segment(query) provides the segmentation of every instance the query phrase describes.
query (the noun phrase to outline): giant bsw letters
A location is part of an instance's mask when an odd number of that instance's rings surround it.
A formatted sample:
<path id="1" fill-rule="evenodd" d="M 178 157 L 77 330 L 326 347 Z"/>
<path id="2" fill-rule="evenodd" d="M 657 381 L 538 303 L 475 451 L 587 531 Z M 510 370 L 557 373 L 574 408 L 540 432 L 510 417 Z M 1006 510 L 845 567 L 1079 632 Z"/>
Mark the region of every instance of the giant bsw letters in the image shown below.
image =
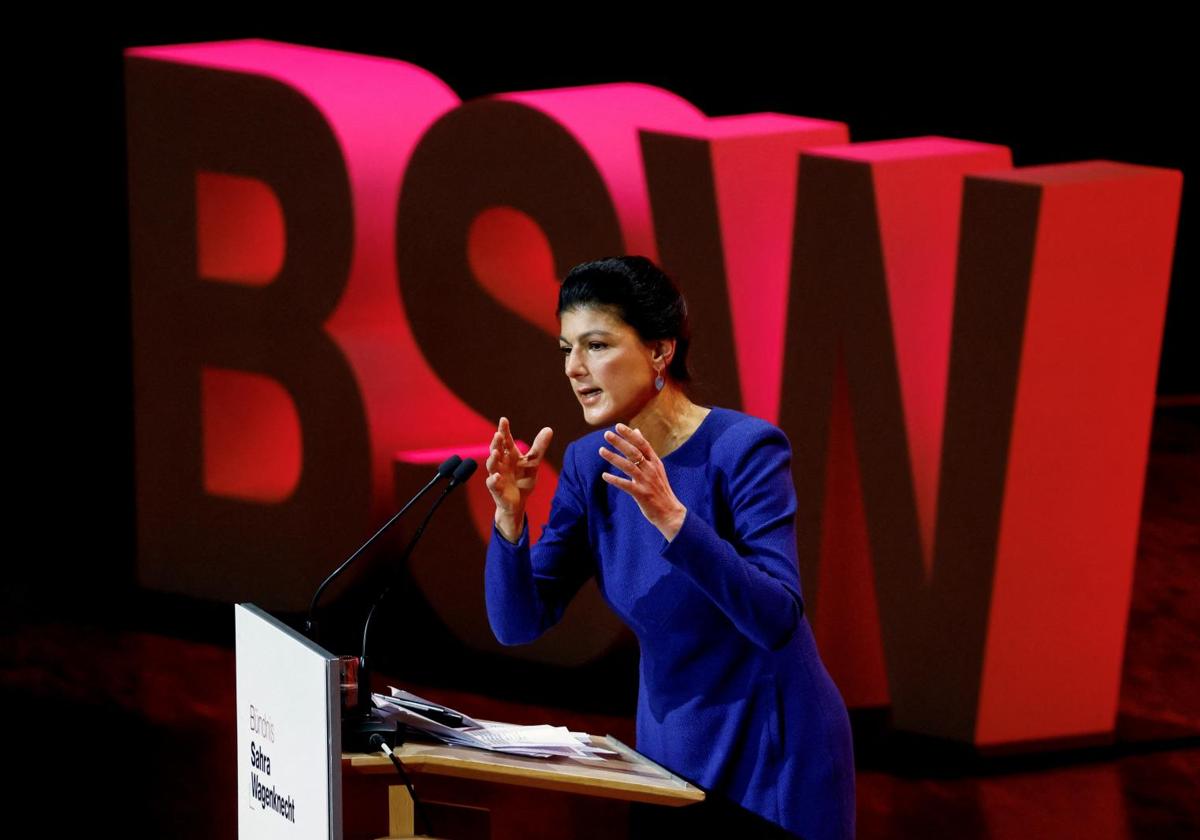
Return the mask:
<path id="1" fill-rule="evenodd" d="M 1014 170 L 1008 148 L 939 137 L 852 144 L 846 125 L 776 113 L 710 118 L 670 91 L 634 84 L 514 93 L 463 102 L 437 77 L 408 63 L 253 41 L 134 49 L 126 53 L 134 316 L 139 577 L 145 587 L 300 610 L 317 582 L 450 450 L 478 454 L 502 413 L 527 437 L 546 424 L 557 431 L 533 518 L 544 521 L 562 443 L 585 431 L 556 353 L 555 280 L 578 261 L 622 252 L 649 255 L 680 281 L 694 309 L 698 397 L 779 422 L 793 443 L 802 572 L 809 614 L 829 668 L 852 706 L 891 704 L 898 727 L 984 746 L 1105 734 L 1114 724 L 1160 342 L 1181 186 L 1179 172 L 1101 161 Z M 491 520 L 486 489 L 476 481 L 434 528 L 444 533 L 414 558 L 413 577 L 433 614 L 467 647 L 496 651 L 484 617 L 481 568 Z M 622 632 L 591 586 L 545 640 L 507 654 L 573 667 L 602 657 Z"/>

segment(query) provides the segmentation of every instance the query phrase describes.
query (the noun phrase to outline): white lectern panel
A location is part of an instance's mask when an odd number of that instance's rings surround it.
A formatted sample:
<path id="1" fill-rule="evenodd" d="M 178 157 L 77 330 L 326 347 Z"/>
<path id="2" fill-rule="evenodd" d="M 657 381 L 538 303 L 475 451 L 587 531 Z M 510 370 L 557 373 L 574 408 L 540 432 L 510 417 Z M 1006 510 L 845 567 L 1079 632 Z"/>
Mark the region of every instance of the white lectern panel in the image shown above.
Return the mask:
<path id="1" fill-rule="evenodd" d="M 339 659 L 249 603 L 235 606 L 239 837 L 243 840 L 342 838 Z"/>

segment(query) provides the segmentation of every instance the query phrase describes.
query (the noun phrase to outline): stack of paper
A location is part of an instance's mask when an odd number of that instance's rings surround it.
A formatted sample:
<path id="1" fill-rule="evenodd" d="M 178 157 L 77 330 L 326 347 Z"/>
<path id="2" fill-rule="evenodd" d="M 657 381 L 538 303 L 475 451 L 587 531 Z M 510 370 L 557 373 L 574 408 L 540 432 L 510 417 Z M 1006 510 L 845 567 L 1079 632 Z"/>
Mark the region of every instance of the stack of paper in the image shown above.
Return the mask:
<path id="1" fill-rule="evenodd" d="M 520 755 L 548 758 L 557 755 L 587 761 L 603 761 L 605 756 L 618 755 L 613 751 L 592 746 L 587 733 L 572 733 L 566 727 L 545 725 L 528 726 L 476 720 L 446 707 L 435 704 L 401 689 L 390 687 L 391 696 L 375 693 L 372 697 L 378 714 L 431 736 L 445 743 Z"/>

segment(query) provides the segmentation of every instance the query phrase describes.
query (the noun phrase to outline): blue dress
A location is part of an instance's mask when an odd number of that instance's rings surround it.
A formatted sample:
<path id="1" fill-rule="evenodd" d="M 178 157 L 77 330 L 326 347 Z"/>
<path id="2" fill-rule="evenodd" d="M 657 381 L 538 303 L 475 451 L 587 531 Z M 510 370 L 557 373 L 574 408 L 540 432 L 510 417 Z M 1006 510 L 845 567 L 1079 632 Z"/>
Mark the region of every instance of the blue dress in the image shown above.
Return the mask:
<path id="1" fill-rule="evenodd" d="M 688 511 L 680 531 L 669 544 L 642 514 L 631 496 L 601 480 L 602 471 L 625 475 L 598 456 L 603 428 L 568 445 L 548 524 L 531 552 L 527 526 L 515 546 L 493 530 L 485 571 L 487 610 L 495 636 L 504 644 L 528 643 L 559 620 L 569 600 L 588 577 L 595 576 L 603 597 L 639 638 L 641 656 L 636 748 L 674 772 L 809 840 L 854 836 L 854 778 L 851 736 L 845 705 L 818 656 L 800 592 L 794 525 L 796 506 L 788 440 L 775 425 L 736 411 L 714 407 L 689 439 L 662 459 L 673 491 Z"/>

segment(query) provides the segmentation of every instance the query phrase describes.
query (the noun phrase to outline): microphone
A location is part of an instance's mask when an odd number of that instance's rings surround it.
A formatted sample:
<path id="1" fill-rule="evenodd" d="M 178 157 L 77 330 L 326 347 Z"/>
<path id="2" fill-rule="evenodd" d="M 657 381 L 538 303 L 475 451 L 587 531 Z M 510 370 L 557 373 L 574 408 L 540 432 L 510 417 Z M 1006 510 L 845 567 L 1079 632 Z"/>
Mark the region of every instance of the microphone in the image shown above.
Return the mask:
<path id="1" fill-rule="evenodd" d="M 396 566 L 392 582 L 381 593 L 373 604 L 364 621 L 358 671 L 358 699 L 357 721 L 348 721 L 343 733 L 343 743 L 355 744 L 361 741 L 364 735 L 375 734 L 378 730 L 369 726 L 372 721 L 371 712 L 372 706 L 370 686 L 370 673 L 367 658 L 369 631 L 371 621 L 377 609 L 391 592 L 395 583 L 436 510 L 455 488 L 468 480 L 478 467 L 475 459 L 467 458 L 457 465 L 448 484 L 432 505 L 404 550 Z M 363 724 L 369 724 L 365 733 L 359 731 Z"/>
<path id="2" fill-rule="evenodd" d="M 471 458 L 459 459 L 460 463 L 455 466 L 447 492 L 454 487 L 466 482 L 477 469 L 477 462 Z"/>
<path id="3" fill-rule="evenodd" d="M 436 475 L 371 537 L 329 575 L 318 587 L 311 600 L 305 624 L 305 635 L 316 642 L 317 625 L 315 621 L 315 614 L 319 599 L 330 583 L 343 573 L 363 551 L 392 526 L 406 511 L 429 491 L 438 481 L 449 476 L 452 488 L 464 461 L 457 455 L 452 455 L 437 467 Z M 463 479 L 474 471 L 474 461 L 468 459 L 472 466 Z"/>

